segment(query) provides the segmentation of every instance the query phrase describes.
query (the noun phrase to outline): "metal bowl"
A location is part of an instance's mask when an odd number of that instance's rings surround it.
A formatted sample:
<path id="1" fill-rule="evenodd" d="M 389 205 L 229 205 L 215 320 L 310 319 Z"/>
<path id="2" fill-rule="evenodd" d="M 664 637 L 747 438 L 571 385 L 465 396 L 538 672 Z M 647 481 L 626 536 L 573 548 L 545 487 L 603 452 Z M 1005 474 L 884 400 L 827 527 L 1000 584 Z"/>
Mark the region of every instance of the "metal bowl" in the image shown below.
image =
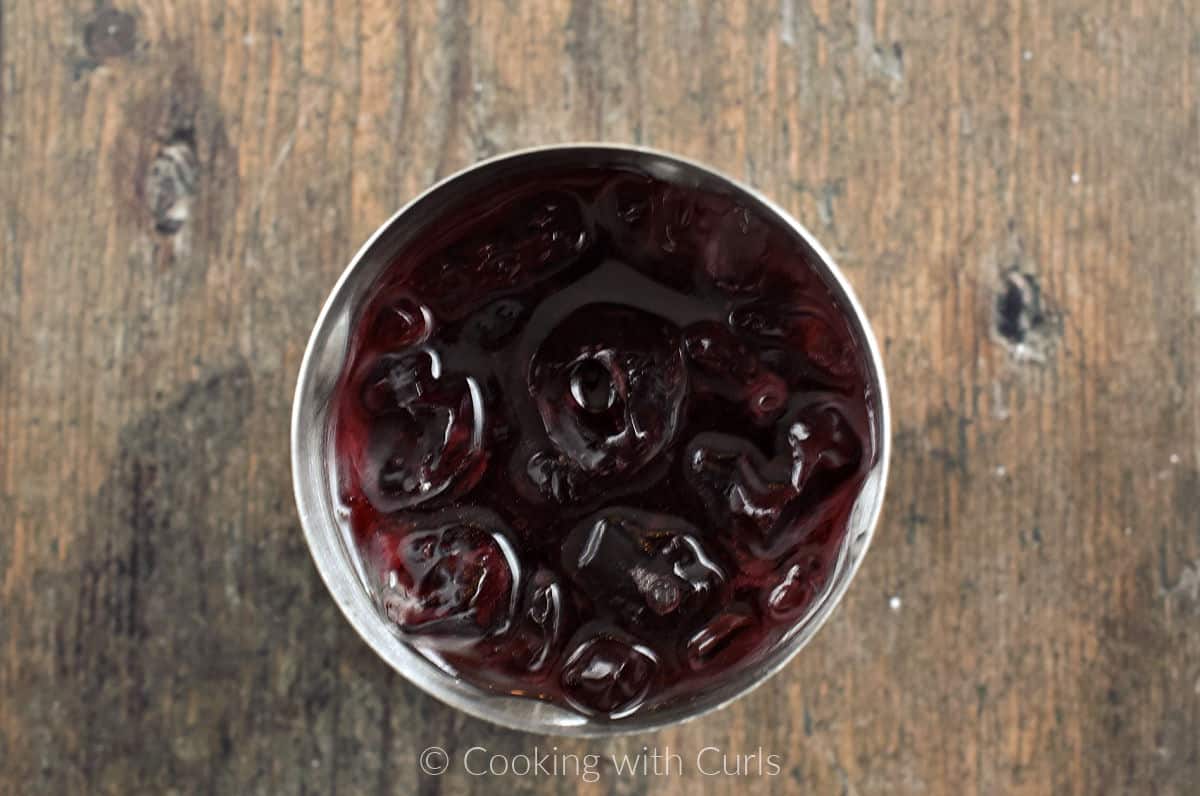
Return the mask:
<path id="1" fill-rule="evenodd" d="M 860 305 L 830 256 L 811 234 L 785 211 L 754 190 L 697 162 L 645 148 L 598 144 L 576 144 L 522 150 L 483 161 L 437 183 L 393 215 L 370 238 L 346 268 L 325 303 L 311 335 L 299 373 L 292 414 L 291 451 L 295 495 L 303 530 L 318 570 L 344 615 L 373 650 L 408 680 L 436 698 L 473 716 L 519 730 L 573 736 L 600 736 L 653 730 L 716 710 L 760 685 L 798 653 L 832 613 L 864 558 L 881 509 L 890 455 L 890 421 L 885 379 L 879 349 Z M 662 180 L 724 192 L 794 234 L 798 242 L 810 251 L 812 263 L 849 316 L 850 326 L 864 350 L 875 400 L 873 423 L 877 456 L 853 508 L 846 538 L 830 583 L 811 611 L 757 665 L 738 672 L 719 686 L 665 706 L 618 720 L 596 720 L 542 701 L 490 693 L 444 671 L 406 643 L 380 613 L 370 596 L 344 509 L 339 506 L 330 420 L 331 400 L 348 351 L 349 338 L 359 309 L 395 253 L 426 227 L 468 197 L 481 193 L 500 179 L 532 169 L 587 166 L 636 168 Z"/>

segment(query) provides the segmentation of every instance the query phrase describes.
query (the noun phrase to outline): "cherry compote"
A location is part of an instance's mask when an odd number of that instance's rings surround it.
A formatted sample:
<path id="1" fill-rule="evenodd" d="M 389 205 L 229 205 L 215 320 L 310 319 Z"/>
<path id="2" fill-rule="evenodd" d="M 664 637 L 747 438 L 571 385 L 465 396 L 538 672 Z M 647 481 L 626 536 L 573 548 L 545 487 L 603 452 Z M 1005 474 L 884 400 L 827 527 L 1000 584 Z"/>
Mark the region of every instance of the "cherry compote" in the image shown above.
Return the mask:
<path id="1" fill-rule="evenodd" d="M 374 599 L 402 637 L 434 662 L 482 688 L 547 700 L 595 717 L 621 718 L 715 685 L 759 660 L 811 611 L 832 579 L 854 501 L 877 454 L 872 424 L 877 411 L 863 348 L 842 307 L 794 233 L 726 194 L 673 184 L 627 169 L 581 169 L 515 177 L 443 216 L 400 250 L 362 309 L 335 399 L 335 439 L 340 485 Z"/>

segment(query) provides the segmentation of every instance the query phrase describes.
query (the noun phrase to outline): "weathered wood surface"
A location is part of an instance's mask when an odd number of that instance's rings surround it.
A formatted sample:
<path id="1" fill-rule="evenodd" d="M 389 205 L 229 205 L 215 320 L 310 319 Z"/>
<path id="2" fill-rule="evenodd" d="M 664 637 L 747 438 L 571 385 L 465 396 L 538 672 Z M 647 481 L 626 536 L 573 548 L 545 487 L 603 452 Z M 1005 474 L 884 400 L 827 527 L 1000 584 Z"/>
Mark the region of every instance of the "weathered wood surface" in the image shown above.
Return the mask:
<path id="1" fill-rule="evenodd" d="M 204 0 L 0 0 L 0 793 L 680 793 L 1187 794 L 1200 786 L 1200 2 L 1192 0 L 784 0 L 778 3 Z M 757 185 L 797 214 L 828 244 L 856 286 L 884 345 L 894 398 L 896 446 L 889 502 L 873 549 L 845 603 L 807 651 L 772 682 L 728 710 L 655 736 L 574 742 L 504 732 L 444 708 L 394 676 L 353 634 L 320 584 L 301 538 L 290 492 L 287 429 L 291 392 L 305 340 L 326 292 L 359 243 L 402 201 L 445 173 L 507 148 L 577 139 L 636 141 L 698 157 Z M 782 755 L 778 777 L 619 777 L 609 768 L 594 787 L 574 778 L 421 776 L 415 758 L 430 743 L 457 755 L 477 744 L 508 755 L 550 746 L 581 753 L 671 746 L 689 761 L 705 746 Z"/>

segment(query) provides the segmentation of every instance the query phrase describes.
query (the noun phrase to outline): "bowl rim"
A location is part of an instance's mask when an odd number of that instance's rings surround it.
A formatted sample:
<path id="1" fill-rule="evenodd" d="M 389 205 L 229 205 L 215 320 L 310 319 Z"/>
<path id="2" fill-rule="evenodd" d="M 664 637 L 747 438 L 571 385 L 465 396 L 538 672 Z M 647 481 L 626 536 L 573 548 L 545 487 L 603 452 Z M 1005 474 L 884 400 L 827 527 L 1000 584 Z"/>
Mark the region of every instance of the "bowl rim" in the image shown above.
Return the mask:
<path id="1" fill-rule="evenodd" d="M 323 582 L 348 622 L 379 657 L 411 683 L 429 695 L 476 718 L 520 731 L 572 737 L 604 737 L 654 731 L 705 716 L 743 697 L 773 677 L 803 649 L 836 609 L 861 565 L 875 533 L 885 497 L 891 458 L 891 409 L 881 351 L 861 303 L 829 252 L 795 217 L 757 189 L 694 159 L 646 146 L 600 141 L 582 141 L 514 149 L 476 162 L 431 184 L 386 219 L 356 252 L 326 297 L 308 340 L 298 372 L 290 422 L 290 459 L 295 500 L 307 546 Z M 338 524 L 313 486 L 314 462 L 306 460 L 314 430 L 306 425 L 310 399 L 313 395 L 317 353 L 331 332 L 332 316 L 352 281 L 389 231 L 402 222 L 411 211 L 467 175 L 513 160 L 573 152 L 609 153 L 615 157 L 652 160 L 695 172 L 753 200 L 793 233 L 816 256 L 821 274 L 846 307 L 853 330 L 864 344 L 866 364 L 876 395 L 877 460 L 870 470 L 851 514 L 857 514 L 862 501 L 869 500 L 861 528 L 842 544 L 836 578 L 818 604 L 758 666 L 747 669 L 737 686 L 723 685 L 720 697 L 706 701 L 704 695 L 645 714 L 609 722 L 581 716 L 537 700 L 492 694 L 456 678 L 404 644 L 387 626 L 366 592 L 354 563 L 348 560 Z M 324 467 L 320 486 L 328 493 L 329 467 Z M 342 556 L 330 545 L 333 538 L 341 545 Z"/>

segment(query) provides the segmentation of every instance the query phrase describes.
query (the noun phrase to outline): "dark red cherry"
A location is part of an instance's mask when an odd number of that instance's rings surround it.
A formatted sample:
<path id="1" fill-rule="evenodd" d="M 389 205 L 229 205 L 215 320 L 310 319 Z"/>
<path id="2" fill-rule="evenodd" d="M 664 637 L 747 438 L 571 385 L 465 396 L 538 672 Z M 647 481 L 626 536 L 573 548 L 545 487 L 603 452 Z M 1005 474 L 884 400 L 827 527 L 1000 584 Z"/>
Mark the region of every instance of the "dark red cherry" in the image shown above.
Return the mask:
<path id="1" fill-rule="evenodd" d="M 564 694 L 570 703 L 582 712 L 611 718 L 619 718 L 634 712 L 646 698 L 659 665 L 658 657 L 649 647 L 626 636 L 605 634 L 590 637 L 574 649 L 564 664 L 560 679 Z"/>
<path id="2" fill-rule="evenodd" d="M 785 565 L 782 576 L 766 594 L 766 608 L 770 616 L 778 620 L 791 620 L 802 616 L 814 603 L 825 587 L 828 575 L 826 564 L 819 553 L 804 552 Z"/>
<path id="3" fill-rule="evenodd" d="M 369 371 L 363 381 L 361 399 L 368 412 L 374 415 L 384 415 L 405 411 L 418 406 L 424 401 L 431 399 L 439 392 L 442 365 L 440 355 L 430 348 L 421 348 L 402 353 L 385 355 L 369 365 Z"/>
<path id="4" fill-rule="evenodd" d="M 760 288 L 766 267 L 770 233 L 769 228 L 756 213 L 739 205 L 720 216 L 715 233 L 708 237 L 704 249 L 704 267 L 708 275 L 719 287 L 733 294 L 748 293 Z"/>
<path id="5" fill-rule="evenodd" d="M 591 236 L 576 199 L 567 194 L 549 194 L 541 196 L 518 208 L 514 214 L 516 232 L 513 247 L 522 268 L 534 273 L 568 264 L 588 247 L 591 241 Z"/>
<path id="6" fill-rule="evenodd" d="M 666 320 L 642 311 L 605 304 L 584 305 L 559 323 L 541 343 L 528 366 L 528 389 L 538 409 L 550 441 L 576 468 L 594 476 L 631 475 L 660 453 L 671 442 L 679 424 L 687 384 L 677 329 Z"/>
<path id="7" fill-rule="evenodd" d="M 372 341 L 392 351 L 410 347 L 421 343 L 428 339 L 433 330 L 433 318 L 430 309 L 408 296 L 400 295 L 389 301 L 385 302 L 376 315 L 371 328 L 371 337 Z"/>
<path id="8" fill-rule="evenodd" d="M 716 666 L 726 666 L 750 653 L 760 638 L 761 633 L 759 620 L 751 607 L 742 603 L 734 603 L 722 609 L 692 634 L 687 640 L 684 652 L 687 663 L 694 670 L 701 670 Z"/>
<path id="9" fill-rule="evenodd" d="M 689 361 L 697 370 L 701 378 L 698 386 L 708 386 L 727 397 L 741 397 L 742 388 L 757 375 L 759 368 L 756 356 L 750 346 L 737 339 L 727 325 L 715 321 L 704 321 L 688 326 L 684 333 L 684 347 Z"/>
<path id="10" fill-rule="evenodd" d="M 528 674 L 546 673 L 558 653 L 566 627 L 569 608 L 566 587 L 551 570 L 541 569 L 534 574 L 527 585 L 523 602 L 508 645 L 514 665 Z"/>
<path id="11" fill-rule="evenodd" d="M 785 407 L 788 396 L 788 386 L 781 377 L 763 366 L 753 348 L 737 338 L 727 326 L 718 322 L 706 321 L 689 326 L 684 332 L 683 346 L 691 369 L 694 387 L 698 392 L 715 394 L 729 401 L 739 403 L 757 424 L 766 424 L 776 419 Z"/>
<path id="12" fill-rule="evenodd" d="M 630 255 L 653 250 L 653 234 L 655 219 L 656 186 L 652 180 L 637 175 L 622 175 L 613 179 L 605 186 L 598 199 L 596 207 L 599 223 L 613 241 L 618 251 Z"/>
<path id="13" fill-rule="evenodd" d="M 363 473 L 363 490 L 376 509 L 388 512 L 411 508 L 435 499 L 446 499 L 466 492 L 480 479 L 486 466 L 486 452 L 484 446 L 485 412 L 478 386 L 470 378 L 439 394 L 436 400 L 417 399 L 395 412 L 371 421 Z M 419 393 L 419 387 L 413 386 L 412 393 Z"/>
<path id="14" fill-rule="evenodd" d="M 804 473 L 803 463 L 784 456 L 768 458 L 749 441 L 720 433 L 702 433 L 689 442 L 684 455 L 684 474 L 710 514 L 728 531 L 722 538 L 731 548 L 745 546 L 762 558 L 779 554 L 777 531 L 786 508 L 799 494 L 798 484 Z"/>
<path id="15" fill-rule="evenodd" d="M 818 473 L 825 479 L 817 489 L 823 492 L 843 481 L 858 468 L 862 460 L 863 444 L 859 433 L 838 406 L 839 399 L 831 395 L 812 395 L 786 414 L 778 423 L 777 451 L 784 452 L 797 472 L 794 484 L 803 490 L 810 478 Z"/>
<path id="16" fill-rule="evenodd" d="M 408 523 L 384 523 L 368 541 L 367 556 L 385 615 L 404 633 L 448 639 L 474 639 L 505 630 L 513 613 L 512 598 L 519 580 L 519 565 L 503 521 L 488 512 L 477 510 L 448 512 Z"/>
<path id="17" fill-rule="evenodd" d="M 499 350 L 512 341 L 529 314 L 529 306 L 516 299 L 506 298 L 491 302 L 482 307 L 465 321 L 460 337 L 463 342 L 477 347 L 483 351 L 490 352 Z"/>
<path id="18" fill-rule="evenodd" d="M 514 481 L 519 489 L 527 486 L 532 489 L 532 499 L 563 503 L 573 500 L 582 478 L 581 472 L 568 458 L 554 450 L 542 450 L 535 452 L 524 460 L 523 472 L 519 471 L 515 474 Z M 520 466 L 520 460 L 514 463 Z"/>
<path id="19" fill-rule="evenodd" d="M 852 373 L 855 367 L 853 351 L 848 341 L 846 332 L 837 327 L 845 323 L 839 319 L 836 324 L 830 316 L 830 308 L 808 298 L 798 301 L 790 296 L 760 298 L 740 306 L 730 313 L 730 324 L 736 330 L 768 344 L 779 345 L 799 354 L 819 370 L 837 377 L 844 377 Z"/>
<path id="20" fill-rule="evenodd" d="M 454 322 L 467 317 L 481 305 L 501 294 L 532 285 L 547 275 L 572 264 L 591 245 L 592 237 L 577 199 L 566 193 L 552 192 L 515 201 L 501 212 L 477 214 L 460 234 L 419 263 L 410 278 L 411 286 L 443 320 Z"/>
<path id="21" fill-rule="evenodd" d="M 714 554 L 707 550 L 691 526 L 679 519 L 626 508 L 607 509 L 580 522 L 565 539 L 562 548 L 562 567 L 572 581 L 596 603 L 598 612 L 613 613 L 628 627 L 679 621 L 711 605 L 718 596 L 726 580 L 726 573 Z"/>

